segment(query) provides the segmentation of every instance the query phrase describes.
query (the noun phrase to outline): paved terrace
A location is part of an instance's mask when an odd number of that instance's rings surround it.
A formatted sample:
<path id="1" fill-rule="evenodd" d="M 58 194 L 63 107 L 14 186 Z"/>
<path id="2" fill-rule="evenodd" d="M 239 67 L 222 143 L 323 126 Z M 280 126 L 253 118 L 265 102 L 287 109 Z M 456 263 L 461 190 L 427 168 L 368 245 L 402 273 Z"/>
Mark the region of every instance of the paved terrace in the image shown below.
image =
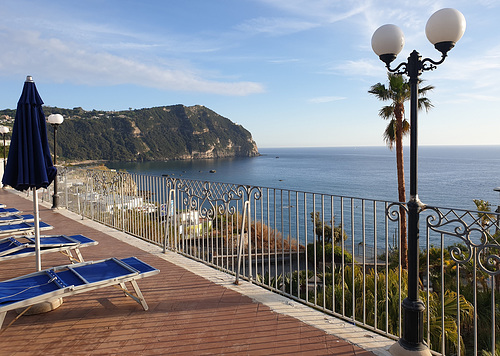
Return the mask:
<path id="1" fill-rule="evenodd" d="M 116 288 L 110 287 L 65 298 L 63 304 L 57 309 L 48 313 L 21 317 L 0 335 L 0 355 L 90 355 L 125 354 L 152 355 L 182 354 L 277 355 L 305 354 L 310 355 L 388 355 L 387 349 L 393 341 L 324 314 L 244 281 L 239 286 L 233 285 L 234 277 L 173 253 L 163 254 L 159 248 L 81 217 L 65 210 L 52 211 L 49 204 L 43 202 L 40 206 L 40 218 L 55 228 L 44 234 L 82 234 L 98 241 L 98 245 L 80 250 L 86 260 L 97 260 L 109 257 L 121 258 L 135 256 L 159 269 L 160 274 L 137 281 L 149 306 L 148 312 Z M 0 280 L 34 272 L 34 257 L 3 262 L 0 268 Z M 0 202 L 28 213 L 33 213 L 32 198 L 9 189 L 0 190 Z M 58 253 L 42 255 L 43 268 L 67 264 L 69 259 Z M 9 312 L 4 322 L 4 328 L 15 318 L 16 312 Z"/>

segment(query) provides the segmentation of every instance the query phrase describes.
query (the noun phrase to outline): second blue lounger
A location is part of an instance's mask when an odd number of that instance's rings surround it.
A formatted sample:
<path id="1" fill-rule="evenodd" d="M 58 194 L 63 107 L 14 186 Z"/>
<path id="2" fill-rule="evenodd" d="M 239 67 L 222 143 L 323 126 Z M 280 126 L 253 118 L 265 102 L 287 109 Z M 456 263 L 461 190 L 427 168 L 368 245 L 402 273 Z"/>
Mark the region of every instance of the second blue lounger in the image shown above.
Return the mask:
<path id="1" fill-rule="evenodd" d="M 8 225 L 16 223 L 25 222 L 33 222 L 34 220 L 34 216 L 30 214 L 22 214 L 24 215 L 16 214 L 11 214 L 13 215 L 5 216 L 0 216 L 0 225 Z"/>
<path id="2" fill-rule="evenodd" d="M 82 262 L 84 261 L 80 251 L 80 248 L 96 245 L 99 243 L 98 242 L 82 235 L 73 235 L 71 236 L 61 235 L 40 236 L 40 254 L 44 254 L 54 252 L 60 252 L 69 258 L 71 262 Z M 0 262 L 7 260 L 35 255 L 35 238 L 32 236 L 12 236 L 6 238 L 0 239 Z M 77 255 L 73 257 L 72 251 Z"/>
<path id="3" fill-rule="evenodd" d="M 7 225 L 0 225 L 0 236 L 14 235 L 19 234 L 24 234 L 29 233 L 34 230 L 34 222 L 20 222 Z M 40 221 L 39 224 L 40 231 L 49 230 L 54 227 L 44 222 Z"/>
<path id="4" fill-rule="evenodd" d="M 0 210 L 0 216 L 8 216 L 14 214 L 19 214 L 23 212 L 15 208 L 11 208 L 1 207 Z"/>

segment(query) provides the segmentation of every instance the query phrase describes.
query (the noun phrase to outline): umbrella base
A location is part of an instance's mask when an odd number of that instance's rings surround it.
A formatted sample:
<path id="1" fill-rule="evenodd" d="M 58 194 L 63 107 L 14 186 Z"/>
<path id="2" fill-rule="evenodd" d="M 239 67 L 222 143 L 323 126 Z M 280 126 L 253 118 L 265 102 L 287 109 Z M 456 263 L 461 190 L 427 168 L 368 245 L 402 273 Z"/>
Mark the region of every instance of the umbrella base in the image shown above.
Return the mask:
<path id="1" fill-rule="evenodd" d="M 54 300 L 43 302 L 32 306 L 22 315 L 34 315 L 49 312 L 56 309 L 61 306 L 63 302 L 63 298 L 59 298 Z M 26 308 L 20 308 L 15 310 L 19 314 L 20 314 L 24 312 Z"/>

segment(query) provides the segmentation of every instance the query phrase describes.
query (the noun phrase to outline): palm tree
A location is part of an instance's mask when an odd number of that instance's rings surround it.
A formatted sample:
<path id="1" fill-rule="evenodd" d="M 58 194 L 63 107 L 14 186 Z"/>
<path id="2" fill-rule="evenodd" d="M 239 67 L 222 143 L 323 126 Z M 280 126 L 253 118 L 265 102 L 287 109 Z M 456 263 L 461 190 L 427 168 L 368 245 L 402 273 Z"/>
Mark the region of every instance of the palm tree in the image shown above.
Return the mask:
<path id="1" fill-rule="evenodd" d="M 386 101 L 392 101 L 389 105 L 382 107 L 379 112 L 379 116 L 390 121 L 384 132 L 383 137 L 388 147 L 392 150 L 394 143 L 396 147 L 396 154 L 398 189 L 398 198 L 400 202 L 406 202 L 404 170 L 403 145 L 403 137 L 409 133 L 410 129 L 410 125 L 405 116 L 404 103 L 410 99 L 411 90 L 409 82 L 401 75 L 388 73 L 388 87 L 380 83 L 373 85 L 368 92 L 376 96 L 379 100 Z M 406 215 L 404 210 L 401 206 L 400 210 L 401 222 L 401 239 L 400 243 L 402 266 L 403 269 L 407 269 L 407 224 Z M 418 100 L 418 109 L 425 108 L 427 112 L 432 106 L 430 100 L 423 96 L 427 92 L 435 88 L 430 85 L 419 89 L 419 96 L 422 95 Z"/>

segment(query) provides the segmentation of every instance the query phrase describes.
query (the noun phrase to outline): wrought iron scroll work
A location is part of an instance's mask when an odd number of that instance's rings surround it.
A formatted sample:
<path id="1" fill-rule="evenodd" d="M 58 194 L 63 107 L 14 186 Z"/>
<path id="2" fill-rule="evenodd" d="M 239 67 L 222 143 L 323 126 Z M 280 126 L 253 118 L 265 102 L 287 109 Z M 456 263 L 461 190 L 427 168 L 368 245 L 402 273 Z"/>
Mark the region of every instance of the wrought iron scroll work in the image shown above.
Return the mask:
<path id="1" fill-rule="evenodd" d="M 386 67 L 389 72 L 400 75 L 407 74 L 408 63 L 404 62 L 401 62 L 396 68 L 392 69 L 390 67 L 390 63 L 387 64 Z"/>
<path id="2" fill-rule="evenodd" d="M 483 224 L 480 215 L 474 216 L 470 212 L 466 212 L 461 215 L 451 209 L 446 215 L 438 208 L 430 207 L 432 214 L 427 217 L 427 227 L 431 230 L 444 235 L 455 237 L 461 240 L 461 244 L 456 244 L 452 246 L 448 247 L 451 258 L 458 264 L 466 264 L 475 259 L 479 267 L 486 273 L 491 276 L 500 274 L 500 258 L 498 253 L 500 249 L 498 242 L 489 231 L 493 227 L 498 227 L 494 222 Z M 466 220 L 466 217 L 470 220 L 469 224 Z"/>
<path id="3" fill-rule="evenodd" d="M 416 64 L 417 66 L 417 72 L 420 74 L 425 71 L 430 71 L 436 69 L 438 65 L 443 63 L 447 56 L 444 53 L 439 61 L 435 61 L 429 58 L 421 59 L 419 58 Z M 399 64 L 396 68 L 392 69 L 390 67 L 390 63 L 387 64 L 386 67 L 389 72 L 400 75 L 404 74 L 409 75 L 410 67 L 410 57 L 407 62 L 403 62 Z"/>
<path id="4" fill-rule="evenodd" d="M 406 203 L 401 203 L 395 202 L 390 204 L 389 204 L 386 209 L 386 215 L 390 221 L 397 222 L 399 222 L 401 213 L 400 214 L 400 209 L 404 209 L 408 214 L 408 209 Z"/>
<path id="5" fill-rule="evenodd" d="M 259 200 L 262 196 L 262 188 L 245 185 L 237 185 L 204 181 L 195 181 L 172 178 L 167 178 L 167 188 L 176 190 L 184 194 L 183 203 L 188 208 L 199 212 L 201 218 L 213 219 L 218 214 L 223 214 L 234 215 L 237 211 L 234 202 L 239 201 L 243 202 L 250 199 Z"/>

